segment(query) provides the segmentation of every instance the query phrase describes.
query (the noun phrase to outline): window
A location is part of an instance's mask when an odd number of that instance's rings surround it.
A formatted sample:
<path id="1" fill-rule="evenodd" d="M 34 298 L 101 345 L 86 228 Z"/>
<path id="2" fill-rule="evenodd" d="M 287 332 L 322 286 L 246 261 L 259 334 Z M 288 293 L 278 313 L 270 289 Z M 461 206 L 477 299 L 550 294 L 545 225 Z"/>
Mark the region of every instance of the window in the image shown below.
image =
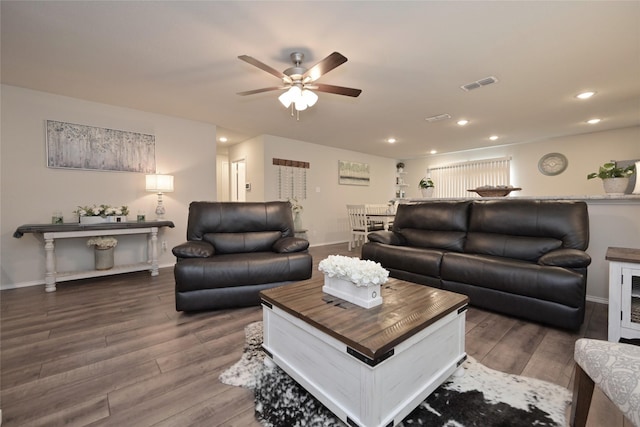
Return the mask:
<path id="1" fill-rule="evenodd" d="M 470 193 L 466 190 L 484 186 L 489 186 L 510 185 L 510 157 L 480 160 L 440 166 L 427 169 L 427 176 L 431 177 L 435 184 L 434 197 L 449 197 L 456 198 L 473 196 L 476 193 Z"/>

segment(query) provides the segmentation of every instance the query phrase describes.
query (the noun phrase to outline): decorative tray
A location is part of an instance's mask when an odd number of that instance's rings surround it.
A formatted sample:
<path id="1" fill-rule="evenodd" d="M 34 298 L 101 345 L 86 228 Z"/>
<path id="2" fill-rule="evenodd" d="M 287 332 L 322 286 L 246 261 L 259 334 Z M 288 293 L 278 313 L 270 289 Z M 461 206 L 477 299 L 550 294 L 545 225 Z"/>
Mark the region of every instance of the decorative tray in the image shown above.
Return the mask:
<path id="1" fill-rule="evenodd" d="M 475 192 L 482 197 L 503 197 L 509 195 L 513 191 L 520 191 L 522 188 L 510 187 L 499 187 L 501 186 L 494 187 L 485 187 L 481 187 L 474 189 L 470 189 L 466 191 Z"/>

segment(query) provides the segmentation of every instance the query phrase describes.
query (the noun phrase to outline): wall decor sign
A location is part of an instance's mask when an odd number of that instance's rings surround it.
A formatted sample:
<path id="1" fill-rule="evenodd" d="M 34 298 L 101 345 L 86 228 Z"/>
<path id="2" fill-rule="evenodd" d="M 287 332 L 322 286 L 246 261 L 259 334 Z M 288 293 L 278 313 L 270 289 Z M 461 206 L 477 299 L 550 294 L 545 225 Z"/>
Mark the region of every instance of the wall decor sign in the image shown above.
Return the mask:
<path id="1" fill-rule="evenodd" d="M 348 185 L 357 185 L 368 186 L 370 182 L 370 173 L 369 164 L 363 163 L 339 160 L 339 184 Z"/>
<path id="2" fill-rule="evenodd" d="M 56 168 L 113 171 L 122 171 L 146 173 L 156 173 L 155 155 L 155 136 L 139 133 L 46 120 L 46 131 L 47 167 Z"/>

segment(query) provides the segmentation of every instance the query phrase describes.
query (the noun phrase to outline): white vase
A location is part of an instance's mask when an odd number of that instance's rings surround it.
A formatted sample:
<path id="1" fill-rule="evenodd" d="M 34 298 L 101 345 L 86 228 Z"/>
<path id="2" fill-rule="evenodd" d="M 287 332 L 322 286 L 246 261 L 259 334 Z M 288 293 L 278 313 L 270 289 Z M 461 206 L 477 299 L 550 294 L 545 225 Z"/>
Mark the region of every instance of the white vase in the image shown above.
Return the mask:
<path id="1" fill-rule="evenodd" d="M 298 231 L 303 230 L 303 227 L 302 220 L 300 212 L 295 212 L 294 215 L 294 231 Z"/>
<path id="2" fill-rule="evenodd" d="M 357 287 L 354 283 L 347 280 L 329 276 L 325 274 L 324 279 L 324 285 L 322 289 L 324 292 L 365 308 L 371 308 L 382 304 L 382 298 L 380 292 L 380 285 L 376 285 L 367 287 Z"/>
<path id="3" fill-rule="evenodd" d="M 80 224 L 98 224 L 107 222 L 110 220 L 106 217 L 96 216 L 81 216 L 80 219 Z"/>
<path id="4" fill-rule="evenodd" d="M 434 188 L 435 187 L 427 187 L 425 188 L 421 188 L 422 197 L 427 198 L 431 197 L 433 196 Z"/>
<path id="5" fill-rule="evenodd" d="M 114 264 L 114 248 L 109 248 L 101 249 L 96 246 L 94 250 L 95 264 L 95 270 L 107 270 L 113 268 Z"/>
<path id="6" fill-rule="evenodd" d="M 606 193 L 610 195 L 622 195 L 624 194 L 629 182 L 629 177 L 624 177 L 622 178 L 611 178 L 603 179 L 603 186 Z"/>
<path id="7" fill-rule="evenodd" d="M 635 162 L 635 186 L 632 192 L 634 194 L 640 194 L 640 161 Z"/>

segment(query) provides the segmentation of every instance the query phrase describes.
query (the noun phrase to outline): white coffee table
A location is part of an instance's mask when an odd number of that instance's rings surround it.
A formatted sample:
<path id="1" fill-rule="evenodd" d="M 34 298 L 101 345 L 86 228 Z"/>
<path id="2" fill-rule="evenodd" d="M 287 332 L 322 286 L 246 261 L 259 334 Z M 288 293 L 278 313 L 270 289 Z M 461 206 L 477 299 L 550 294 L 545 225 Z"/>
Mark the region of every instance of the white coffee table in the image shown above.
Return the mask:
<path id="1" fill-rule="evenodd" d="M 271 289 L 261 292 L 264 324 L 264 350 L 272 360 L 337 416 L 349 425 L 371 427 L 395 425 L 403 419 L 457 369 L 466 358 L 465 347 L 465 316 L 468 300 L 464 295 L 393 279 L 389 280 L 382 288 L 383 304 L 370 309 L 365 309 L 322 292 L 323 279 L 319 278 Z"/>

